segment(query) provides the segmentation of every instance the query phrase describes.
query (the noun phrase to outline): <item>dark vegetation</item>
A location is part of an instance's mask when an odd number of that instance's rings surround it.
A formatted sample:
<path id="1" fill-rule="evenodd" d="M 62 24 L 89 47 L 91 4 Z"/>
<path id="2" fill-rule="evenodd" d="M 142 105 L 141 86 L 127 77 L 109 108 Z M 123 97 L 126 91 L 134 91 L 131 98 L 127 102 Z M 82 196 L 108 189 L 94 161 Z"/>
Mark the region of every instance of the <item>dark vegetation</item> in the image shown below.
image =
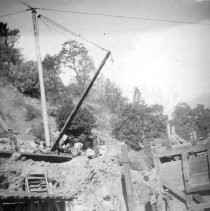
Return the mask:
<path id="1" fill-rule="evenodd" d="M 68 135 L 72 135 L 76 137 L 77 137 L 83 134 L 86 135 L 91 135 L 91 131 L 95 125 L 95 119 L 92 113 L 86 108 L 81 108 L 73 120 L 71 125 L 67 130 L 66 134 Z M 65 123 L 67 119 L 73 110 L 74 109 L 74 105 L 71 99 L 63 103 L 60 108 L 56 117 L 56 122 L 58 126 L 58 129 L 61 130 Z"/>
<path id="2" fill-rule="evenodd" d="M 111 122 L 112 128 L 112 135 L 120 141 L 124 141 L 133 148 L 137 150 L 143 145 L 148 148 L 151 139 L 160 138 L 166 134 L 166 127 L 167 117 L 163 113 L 163 105 L 147 105 L 138 88 L 134 88 L 133 99 L 131 103 L 127 98 L 123 97 L 121 90 L 116 84 L 100 75 L 86 100 L 85 106 L 80 109 L 72 124 L 66 133 L 75 138 L 82 137 L 85 141 L 86 137 L 90 137 L 92 128 L 97 127 L 95 116 L 93 114 L 95 104 L 109 111 L 109 115 L 112 116 Z M 58 128 L 62 128 L 67 118 L 72 111 L 75 105 L 75 101 L 80 97 L 94 73 L 96 68 L 95 67 L 93 61 L 84 45 L 74 40 L 69 40 L 64 43 L 60 52 L 56 55 L 46 55 L 42 62 L 47 100 L 50 106 L 49 114 L 55 117 Z M 16 48 L 16 44 L 21 34 L 18 29 L 13 30 L 9 29 L 6 23 L 0 23 L 0 77 L 12 84 L 22 93 L 33 98 L 40 98 L 39 81 L 36 61 L 25 61 L 21 53 L 20 49 Z M 195 130 L 199 137 L 204 136 L 205 138 L 210 131 L 210 110 L 202 105 L 199 105 L 193 109 L 185 103 L 181 103 L 176 106 L 173 115 L 173 123 L 179 135 L 188 140 L 190 135 L 190 131 Z M 74 76 L 68 87 L 64 86 L 59 76 L 64 66 L 68 70 L 75 75 Z M 30 121 L 36 118 L 40 115 L 32 106 L 27 106 L 26 111 L 26 121 Z M 43 124 L 40 122 L 31 129 L 38 139 L 43 139 Z M 93 108 L 87 106 L 89 101 Z"/>
<path id="3" fill-rule="evenodd" d="M 187 103 L 179 103 L 175 108 L 173 114 L 173 118 L 172 122 L 175 126 L 177 133 L 183 138 L 187 140 L 191 139 L 190 138 L 190 134 L 192 131 L 196 131 L 197 137 L 202 138 L 200 137 L 206 138 L 210 132 L 210 110 L 209 108 L 205 108 L 204 105 L 198 104 L 195 108 L 191 108 Z"/>

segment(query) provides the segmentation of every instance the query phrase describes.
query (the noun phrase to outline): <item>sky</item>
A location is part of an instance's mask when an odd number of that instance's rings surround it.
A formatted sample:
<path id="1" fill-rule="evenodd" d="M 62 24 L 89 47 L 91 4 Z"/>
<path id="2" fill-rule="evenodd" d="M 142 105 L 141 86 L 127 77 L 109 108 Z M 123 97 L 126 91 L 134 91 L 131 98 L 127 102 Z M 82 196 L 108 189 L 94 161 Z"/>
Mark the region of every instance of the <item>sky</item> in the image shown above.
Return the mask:
<path id="1" fill-rule="evenodd" d="M 89 13 L 93 13 L 112 14 L 122 16 L 129 16 L 149 19 L 170 20 L 176 20 L 183 23 L 162 21 L 158 21 L 135 19 L 128 19 L 99 16 L 95 16 L 56 12 L 43 10 L 38 10 L 38 13 L 43 15 L 107 49 L 112 52 L 113 60 L 109 59 L 102 71 L 104 75 L 116 83 L 122 90 L 124 95 L 131 99 L 134 87 L 137 86 L 148 104 L 160 103 L 164 105 L 166 114 L 171 114 L 175 105 L 179 102 L 186 102 L 193 105 L 200 102 L 195 100 L 198 99 L 210 97 L 210 30 L 210 0 L 204 0 L 111 0 L 63 0 L 59 1 L 55 0 L 26 0 L 24 1 L 34 7 L 63 10 L 79 11 Z M 61 48 L 62 43 L 69 39 L 75 39 L 83 43 L 87 47 L 97 66 L 103 59 L 105 52 L 71 35 L 62 32 L 54 28 L 47 28 L 41 20 L 39 24 L 40 30 L 40 34 L 41 54 L 43 59 L 45 53 L 54 54 L 58 53 Z M 27 60 L 36 58 L 32 25 L 31 12 L 27 12 L 3 18 L 0 20 L 6 22 L 11 29 L 18 28 L 22 34 L 18 46 L 22 48 L 22 52 Z M 0 0 L 0 16 L 25 9 L 27 8 L 16 0 Z M 66 74 L 61 76 L 66 85 L 70 80 L 70 74 Z M 183 22 L 195 22 L 199 24 L 188 24 Z"/>

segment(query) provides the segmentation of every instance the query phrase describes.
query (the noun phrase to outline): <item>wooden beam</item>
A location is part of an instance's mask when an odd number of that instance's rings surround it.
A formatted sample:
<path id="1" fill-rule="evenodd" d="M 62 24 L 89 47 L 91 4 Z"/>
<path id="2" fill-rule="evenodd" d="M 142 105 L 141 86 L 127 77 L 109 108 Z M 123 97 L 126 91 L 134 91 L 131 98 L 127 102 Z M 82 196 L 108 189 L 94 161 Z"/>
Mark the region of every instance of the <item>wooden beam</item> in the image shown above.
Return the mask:
<path id="1" fill-rule="evenodd" d="M 90 82 L 87 88 L 83 94 L 81 98 L 78 103 L 74 109 L 71 114 L 66 121 L 66 122 L 61 131 L 58 137 L 51 150 L 52 151 L 56 151 L 54 150 L 58 149 L 58 146 L 61 139 L 65 133 L 66 130 L 70 125 L 72 121 L 76 115 L 84 100 L 88 94 L 96 79 L 104 65 L 109 57 L 111 53 L 112 52 L 108 51 L 107 52 L 104 58 L 99 67 L 94 76 Z"/>
<path id="2" fill-rule="evenodd" d="M 0 203 L 0 211 L 4 211 L 4 208 L 2 203 Z"/>
<path id="3" fill-rule="evenodd" d="M 0 194 L 0 200 L 3 201 L 9 199 L 17 200 L 22 199 L 32 199 L 30 198 L 39 199 L 55 199 L 66 200 L 70 200 L 73 198 L 67 198 L 61 195 L 56 194 L 42 193 L 30 193 L 22 191 L 8 192 L 10 191 L 1 191 Z"/>
<path id="4" fill-rule="evenodd" d="M 186 190 L 188 194 L 189 193 L 193 193 L 201 191 L 205 191 L 210 190 L 210 184 L 205 184 L 207 185 L 203 185 L 192 187 L 193 186 L 190 187 Z"/>
<path id="5" fill-rule="evenodd" d="M 154 158 L 154 162 L 158 175 L 158 187 L 159 195 L 163 190 L 163 180 L 162 176 L 161 167 L 160 159 L 161 158 L 158 157 Z M 167 206 L 166 201 L 162 200 L 161 200 L 161 202 L 160 202 L 162 206 L 162 211 L 163 211 L 167 210 Z"/>
<path id="6" fill-rule="evenodd" d="M 29 208 L 30 206 L 30 211 L 35 211 L 34 200 L 32 198 L 30 201 Z"/>
<path id="7" fill-rule="evenodd" d="M 158 152 L 156 156 L 161 157 L 172 156 L 176 155 L 180 155 L 180 154 L 188 152 L 188 153 L 195 152 L 199 152 L 206 151 L 207 147 L 206 145 L 197 145 L 195 146 L 187 146 L 182 148 L 176 149 L 173 148 L 171 151 L 164 151 Z"/>
<path id="8" fill-rule="evenodd" d="M 200 194 L 193 194 L 193 198 L 198 202 L 200 203 L 204 203 L 208 201 L 207 200 L 203 198 Z"/>
<path id="9" fill-rule="evenodd" d="M 173 185 L 168 182 L 167 180 L 163 179 L 163 186 L 168 189 L 176 195 L 185 202 L 186 202 L 186 194 L 182 191 L 178 189 Z"/>
<path id="10" fill-rule="evenodd" d="M 126 191 L 128 203 L 128 208 L 129 210 L 127 211 L 133 211 L 134 209 L 134 200 L 133 187 L 131 177 L 130 170 L 130 166 L 128 156 L 127 146 L 125 143 L 123 146 L 122 144 L 121 150 L 122 152 L 123 166 L 124 175 L 125 179 Z"/>
<path id="11" fill-rule="evenodd" d="M 210 176 L 210 149 L 207 149 L 207 150 L 208 155 L 207 153 L 208 160 L 208 168 L 209 178 Z"/>
<path id="12" fill-rule="evenodd" d="M 188 153 L 184 152 L 184 154 L 183 152 L 181 158 L 182 164 L 182 168 L 184 180 L 185 189 L 186 193 L 187 191 L 191 186 L 190 179 L 190 170 L 187 155 L 188 157 Z M 192 198 L 191 196 L 187 196 L 187 204 L 190 205 L 188 204 L 192 203 Z"/>
<path id="13" fill-rule="evenodd" d="M 163 186 L 168 189 L 180 198 L 185 202 L 186 202 L 187 196 L 184 192 L 176 188 L 176 187 L 165 180 L 163 180 Z M 201 194 L 193 194 L 192 196 L 197 202 L 201 203 L 208 202 L 201 196 L 199 195 Z"/>
<path id="14" fill-rule="evenodd" d="M 61 211 L 60 207 L 59 206 L 55 200 L 52 200 L 53 204 L 57 211 Z"/>
<path id="15" fill-rule="evenodd" d="M 210 203 L 208 202 L 209 203 L 196 204 L 192 205 L 188 208 L 190 208 L 190 210 L 196 211 L 208 208 L 210 208 Z"/>

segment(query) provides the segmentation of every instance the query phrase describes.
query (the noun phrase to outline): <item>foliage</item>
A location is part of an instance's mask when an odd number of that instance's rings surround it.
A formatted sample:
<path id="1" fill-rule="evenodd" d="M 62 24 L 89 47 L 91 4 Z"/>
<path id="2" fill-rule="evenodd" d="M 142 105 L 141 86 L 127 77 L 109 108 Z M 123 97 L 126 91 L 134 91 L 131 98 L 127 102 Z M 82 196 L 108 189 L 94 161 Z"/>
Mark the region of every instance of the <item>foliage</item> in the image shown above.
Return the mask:
<path id="1" fill-rule="evenodd" d="M 37 68 L 37 63 L 31 60 L 20 65 L 18 68 L 14 69 L 13 73 L 11 74 L 15 87 L 22 93 L 28 95 L 32 97 L 37 98 L 40 96 L 39 79 Z"/>
<path id="2" fill-rule="evenodd" d="M 109 80 L 111 79 L 107 79 L 104 81 L 102 81 L 103 79 L 101 78 L 101 86 L 98 85 L 97 88 L 98 88 L 98 92 L 100 95 L 99 102 L 100 102 L 104 105 L 105 105 L 109 108 L 112 113 L 118 113 L 120 108 L 125 104 L 126 104 L 127 100 L 127 99 L 122 96 L 122 93 L 120 88 L 116 86 L 117 85 Z"/>
<path id="3" fill-rule="evenodd" d="M 133 104 L 129 103 L 121 109 L 121 113 L 119 114 L 118 118 L 112 121 L 112 126 L 113 128 L 112 133 L 118 140 L 122 140 L 126 142 L 133 148 L 137 148 L 139 143 L 146 145 L 145 140 L 158 137 L 166 133 L 166 123 L 167 117 L 163 113 L 163 106 L 159 105 L 155 105 L 151 106 L 146 105 L 142 99 L 141 103 L 137 103 Z"/>
<path id="4" fill-rule="evenodd" d="M 24 106 L 26 110 L 25 116 L 25 120 L 27 121 L 31 121 L 36 118 L 39 118 L 41 115 L 39 110 L 35 108 L 31 105 L 29 104 L 25 104 L 25 106 Z"/>
<path id="5" fill-rule="evenodd" d="M 15 44 L 16 44 L 20 36 L 19 34 L 19 30 L 15 29 L 14 30 L 10 30 L 7 25 L 7 23 L 0 22 L 0 74 L 5 76 L 9 77 L 9 71 L 10 65 L 15 65 L 20 64 L 20 63 L 22 60 L 22 56 L 20 52 L 20 49 L 16 48 L 15 49 Z"/>
<path id="6" fill-rule="evenodd" d="M 51 56 L 47 54 L 42 62 L 43 69 L 44 79 L 46 94 L 47 99 L 50 100 L 52 104 L 57 104 L 61 99 L 61 94 L 64 90 L 65 88 L 59 76 L 60 72 L 60 70 L 58 64 L 58 58 L 56 55 L 52 56 Z"/>
<path id="7" fill-rule="evenodd" d="M 32 124 L 31 131 L 31 132 L 38 140 L 43 141 L 45 140 L 44 131 L 44 127 L 43 122 L 40 118 L 40 120 L 36 121 Z"/>
<path id="8" fill-rule="evenodd" d="M 133 99 L 133 105 L 136 105 L 137 106 L 141 104 L 145 104 L 145 102 L 142 96 L 141 95 L 141 94 L 138 88 L 136 87 L 134 88 Z"/>
<path id="9" fill-rule="evenodd" d="M 75 80 L 74 82 L 80 90 L 82 90 L 80 94 L 82 93 L 90 80 L 91 73 L 95 70 L 94 64 L 92 59 L 91 58 L 88 54 L 88 50 L 82 45 L 84 44 L 79 43 L 74 40 L 69 40 L 64 43 L 60 52 L 58 56 L 60 66 L 68 67 L 67 68 L 71 71 L 72 69 L 75 74 Z"/>
<path id="10" fill-rule="evenodd" d="M 15 67 L 11 73 L 11 77 L 13 80 L 14 84 L 21 93 L 28 95 L 35 98 L 39 98 L 40 96 L 40 92 L 39 79 L 37 63 L 31 60 L 23 63 L 16 68 Z M 43 74 L 45 86 L 46 96 L 47 100 L 50 100 L 53 104 L 58 102 L 61 98 L 61 93 L 64 89 L 64 85 L 63 85 L 59 76 L 59 70 L 57 64 L 57 57 L 55 56 L 46 55 L 42 63 L 43 67 Z"/>
<path id="11" fill-rule="evenodd" d="M 95 126 L 95 119 L 92 113 L 86 108 L 81 108 L 78 112 L 76 116 L 74 118 L 71 125 L 68 129 L 66 133 L 67 135 L 71 135 L 77 137 L 81 135 L 81 134 L 90 135 L 91 133 L 92 128 Z M 72 101 L 73 100 L 66 100 L 61 107 L 58 112 L 58 114 L 56 118 L 56 122 L 58 126 L 59 130 L 61 130 L 65 123 L 67 119 L 73 110 L 74 109 L 74 105 Z"/>
<path id="12" fill-rule="evenodd" d="M 210 132 L 210 109 L 206 108 L 202 105 L 198 105 L 193 109 L 186 103 L 180 103 L 175 106 L 174 111 L 172 115 L 172 122 L 175 127 L 177 134 L 181 137 L 187 140 L 191 139 L 190 138 L 190 134 L 192 131 L 196 131 L 198 137 L 207 137 Z"/>

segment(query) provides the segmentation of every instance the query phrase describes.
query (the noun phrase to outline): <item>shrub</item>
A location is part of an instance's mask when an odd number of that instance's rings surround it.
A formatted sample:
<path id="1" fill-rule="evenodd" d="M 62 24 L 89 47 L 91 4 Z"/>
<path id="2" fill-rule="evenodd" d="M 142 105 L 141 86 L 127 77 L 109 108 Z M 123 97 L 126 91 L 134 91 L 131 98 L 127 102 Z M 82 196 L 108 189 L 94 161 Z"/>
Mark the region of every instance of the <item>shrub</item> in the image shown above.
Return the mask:
<path id="1" fill-rule="evenodd" d="M 26 104 L 25 107 L 26 111 L 25 116 L 25 121 L 31 121 L 36 118 L 40 117 L 41 115 L 38 109 L 34 108 L 32 105 Z"/>
<path id="2" fill-rule="evenodd" d="M 81 134 L 90 135 L 91 133 L 92 128 L 95 126 L 95 119 L 92 113 L 86 108 L 80 108 L 80 109 L 77 114 L 74 118 L 72 122 L 70 127 L 67 129 L 66 134 L 68 135 L 72 135 L 76 137 L 80 136 Z M 73 100 L 66 100 L 62 105 L 58 112 L 56 119 L 57 127 L 58 125 L 59 130 L 61 130 L 65 123 L 67 119 L 73 110 L 74 109 L 74 105 L 72 101 Z"/>
<path id="3" fill-rule="evenodd" d="M 33 61 L 29 61 L 22 64 L 16 69 L 13 71 L 12 76 L 13 82 L 16 88 L 22 93 L 30 96 L 36 98 L 38 98 L 40 95 L 39 80 L 37 68 L 37 63 Z"/>
<path id="4" fill-rule="evenodd" d="M 43 121 L 41 120 L 34 122 L 31 128 L 31 132 L 38 140 L 43 141 L 45 140 L 44 132 L 44 128 Z"/>

